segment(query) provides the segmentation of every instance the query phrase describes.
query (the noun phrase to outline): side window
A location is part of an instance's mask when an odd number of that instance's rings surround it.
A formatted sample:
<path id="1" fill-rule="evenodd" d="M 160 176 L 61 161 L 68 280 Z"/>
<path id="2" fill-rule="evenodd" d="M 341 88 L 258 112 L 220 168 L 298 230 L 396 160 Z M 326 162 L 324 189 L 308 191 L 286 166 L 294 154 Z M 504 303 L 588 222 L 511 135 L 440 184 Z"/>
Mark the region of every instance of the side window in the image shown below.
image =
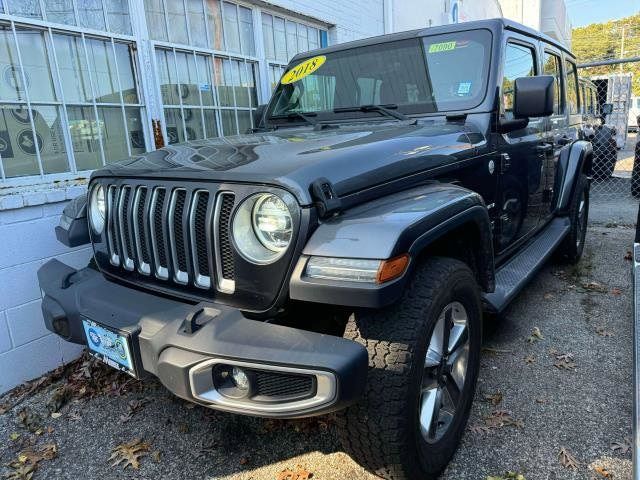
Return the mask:
<path id="1" fill-rule="evenodd" d="M 580 111 L 580 105 L 578 91 L 578 81 L 577 70 L 575 64 L 569 61 L 565 61 L 565 66 L 567 74 L 567 103 L 570 114 L 578 114 Z"/>
<path id="2" fill-rule="evenodd" d="M 517 78 L 536 75 L 535 58 L 533 47 L 526 46 L 512 43 L 508 43 L 506 47 L 502 89 L 503 110 L 506 119 L 513 119 L 514 85 Z"/>
<path id="3" fill-rule="evenodd" d="M 562 84 L 561 61 L 559 56 L 545 51 L 544 58 L 543 74 L 553 76 L 555 88 L 554 97 L 554 115 L 561 115 L 564 111 L 562 89 Z"/>

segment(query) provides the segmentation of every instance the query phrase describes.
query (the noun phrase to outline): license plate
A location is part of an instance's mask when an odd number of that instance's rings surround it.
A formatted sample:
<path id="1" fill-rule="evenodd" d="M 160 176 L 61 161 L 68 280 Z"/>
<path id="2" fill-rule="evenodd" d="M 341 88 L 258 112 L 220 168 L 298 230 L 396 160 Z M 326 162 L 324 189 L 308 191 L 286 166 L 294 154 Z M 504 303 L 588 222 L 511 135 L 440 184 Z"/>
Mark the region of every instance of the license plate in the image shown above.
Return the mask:
<path id="1" fill-rule="evenodd" d="M 136 377 L 130 345 L 130 341 L 129 337 L 113 331 L 98 324 L 88 319 L 83 319 L 83 325 L 87 340 L 87 344 L 90 354 L 112 367 Z"/>

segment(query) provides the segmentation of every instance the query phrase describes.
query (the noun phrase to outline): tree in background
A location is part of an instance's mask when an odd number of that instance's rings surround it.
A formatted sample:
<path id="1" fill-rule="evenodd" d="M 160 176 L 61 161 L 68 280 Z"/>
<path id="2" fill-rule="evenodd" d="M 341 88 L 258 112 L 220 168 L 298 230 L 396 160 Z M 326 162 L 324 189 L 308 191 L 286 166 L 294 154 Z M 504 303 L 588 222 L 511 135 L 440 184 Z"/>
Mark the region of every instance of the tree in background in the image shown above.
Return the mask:
<path id="1" fill-rule="evenodd" d="M 632 16 L 613 21 L 588 25 L 583 27 L 573 29 L 572 38 L 572 50 L 577 57 L 579 63 L 586 63 L 592 61 L 636 57 L 640 57 L 640 13 Z M 633 73 L 633 95 L 640 96 L 640 62 L 626 64 L 596 67 L 580 70 L 581 76 L 589 77 L 599 75 L 605 75 L 613 73 Z"/>

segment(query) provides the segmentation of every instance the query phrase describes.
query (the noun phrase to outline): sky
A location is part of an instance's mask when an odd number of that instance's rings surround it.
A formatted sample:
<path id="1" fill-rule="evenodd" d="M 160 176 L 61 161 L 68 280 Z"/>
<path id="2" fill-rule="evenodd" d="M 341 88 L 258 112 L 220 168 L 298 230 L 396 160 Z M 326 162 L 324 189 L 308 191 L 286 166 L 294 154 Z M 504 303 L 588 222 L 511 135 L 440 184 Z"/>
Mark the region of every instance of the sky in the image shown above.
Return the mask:
<path id="1" fill-rule="evenodd" d="M 629 16 L 640 12 L 640 0 L 565 0 L 569 16 L 574 27 L 584 26 L 593 23 L 599 23 L 604 21 L 613 20 Z"/>

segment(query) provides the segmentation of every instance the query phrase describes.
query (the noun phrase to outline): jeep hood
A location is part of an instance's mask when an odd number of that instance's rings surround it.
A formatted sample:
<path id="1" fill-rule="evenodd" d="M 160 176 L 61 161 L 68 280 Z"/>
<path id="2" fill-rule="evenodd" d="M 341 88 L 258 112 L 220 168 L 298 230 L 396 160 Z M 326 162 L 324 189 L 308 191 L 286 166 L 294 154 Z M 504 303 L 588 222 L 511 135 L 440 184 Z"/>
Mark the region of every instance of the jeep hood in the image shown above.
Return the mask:
<path id="1" fill-rule="evenodd" d="M 332 183 L 337 194 L 343 196 L 372 188 L 390 181 L 446 166 L 470 155 L 472 149 L 471 138 L 483 137 L 468 124 L 458 123 L 447 123 L 442 120 L 411 124 L 404 122 L 389 122 L 361 125 L 342 125 L 338 128 L 315 129 L 311 127 L 287 128 L 265 133 L 224 137 L 174 145 L 108 165 L 94 173 L 95 178 L 103 176 L 210 180 L 220 182 L 260 183 L 283 187 L 296 196 L 301 205 L 309 205 L 312 201 L 309 188 L 312 182 L 320 178 L 326 178 Z"/>

